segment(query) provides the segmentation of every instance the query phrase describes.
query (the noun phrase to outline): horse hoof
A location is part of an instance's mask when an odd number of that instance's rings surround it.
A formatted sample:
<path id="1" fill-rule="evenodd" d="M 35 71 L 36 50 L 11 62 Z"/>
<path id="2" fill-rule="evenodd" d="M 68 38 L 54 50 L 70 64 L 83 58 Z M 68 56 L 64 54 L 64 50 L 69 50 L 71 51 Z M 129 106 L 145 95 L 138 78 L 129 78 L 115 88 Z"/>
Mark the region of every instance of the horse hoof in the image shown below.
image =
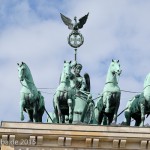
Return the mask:
<path id="1" fill-rule="evenodd" d="M 127 124 L 127 123 L 123 121 L 124 122 L 121 122 L 122 127 L 123 126 L 126 126 Z"/>
<path id="2" fill-rule="evenodd" d="M 106 113 L 109 113 L 110 111 L 107 107 L 105 110 Z"/>
<path id="3" fill-rule="evenodd" d="M 22 116 L 21 119 L 22 122 L 24 120 L 24 116 Z"/>
<path id="4" fill-rule="evenodd" d="M 69 124 L 72 124 L 72 120 L 69 120 Z"/>
<path id="5" fill-rule="evenodd" d="M 72 114 L 70 117 L 69 115 L 69 120 L 72 120 L 73 119 Z"/>
<path id="6" fill-rule="evenodd" d="M 66 116 L 65 121 L 69 121 L 69 118 L 67 117 Z"/>
<path id="7" fill-rule="evenodd" d="M 28 120 L 28 122 L 34 122 L 32 120 Z"/>
<path id="8" fill-rule="evenodd" d="M 144 127 L 143 123 L 142 125 L 141 123 L 140 127 Z"/>

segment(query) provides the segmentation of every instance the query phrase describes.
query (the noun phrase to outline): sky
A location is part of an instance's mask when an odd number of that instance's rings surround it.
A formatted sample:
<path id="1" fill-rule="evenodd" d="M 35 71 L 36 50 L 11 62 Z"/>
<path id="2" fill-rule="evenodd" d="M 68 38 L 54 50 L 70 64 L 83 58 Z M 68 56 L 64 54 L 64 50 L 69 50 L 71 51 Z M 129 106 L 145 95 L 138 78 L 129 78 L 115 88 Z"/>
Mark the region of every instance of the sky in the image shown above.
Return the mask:
<path id="1" fill-rule="evenodd" d="M 0 0 L 0 96 L 0 121 L 20 121 L 20 95 L 21 85 L 18 76 L 17 63 L 25 62 L 30 68 L 35 84 L 37 88 L 50 88 L 48 89 L 41 89 L 42 94 L 44 97 L 47 111 L 53 112 L 53 95 L 59 84 L 59 79 L 62 69 L 64 60 L 74 60 L 74 50 L 67 44 L 67 38 L 71 31 L 65 26 L 60 17 L 60 13 L 72 19 L 76 16 L 80 18 L 89 12 L 89 17 L 81 32 L 84 37 L 84 43 L 78 50 L 77 61 L 83 65 L 83 68 L 81 74 L 82 75 L 86 72 L 90 75 L 91 83 L 91 92 L 94 99 L 103 90 L 109 65 L 112 59 L 116 59 L 120 61 L 122 72 L 119 81 L 120 90 L 126 90 L 134 92 L 142 92 L 145 77 L 150 71 L 150 22 L 149 18 L 150 10 L 150 1 L 146 0 L 97 0 L 93 1 L 89 0 L 69 0 Z M 120 105 L 118 113 L 124 109 L 129 99 L 133 97 L 135 93 L 122 92 L 121 95 Z M 124 116 L 123 114 L 118 117 L 118 123 L 124 121 Z M 43 117 L 43 122 L 46 122 L 47 115 L 45 113 Z M 29 120 L 28 117 L 25 113 L 25 121 Z M 146 119 L 145 123 L 149 123 L 150 119 Z"/>

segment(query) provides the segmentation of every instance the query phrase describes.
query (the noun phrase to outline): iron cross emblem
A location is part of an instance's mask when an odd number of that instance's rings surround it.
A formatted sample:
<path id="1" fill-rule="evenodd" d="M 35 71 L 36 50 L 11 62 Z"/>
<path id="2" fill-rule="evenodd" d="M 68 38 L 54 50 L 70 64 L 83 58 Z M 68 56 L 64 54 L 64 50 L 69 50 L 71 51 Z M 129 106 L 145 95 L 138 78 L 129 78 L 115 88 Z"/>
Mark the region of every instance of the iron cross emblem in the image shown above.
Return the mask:
<path id="1" fill-rule="evenodd" d="M 84 41 L 84 39 L 81 33 L 77 32 L 73 32 L 69 35 L 68 39 L 68 43 L 71 47 L 76 48 L 80 47 L 83 43 Z"/>

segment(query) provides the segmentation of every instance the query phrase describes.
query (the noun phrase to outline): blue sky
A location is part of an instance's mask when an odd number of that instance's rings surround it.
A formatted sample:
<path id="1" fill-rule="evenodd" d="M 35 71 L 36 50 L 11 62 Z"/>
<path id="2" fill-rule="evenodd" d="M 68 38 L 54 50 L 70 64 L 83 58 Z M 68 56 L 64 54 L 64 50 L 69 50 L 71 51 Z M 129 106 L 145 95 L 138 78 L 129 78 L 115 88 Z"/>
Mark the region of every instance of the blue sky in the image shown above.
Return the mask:
<path id="1" fill-rule="evenodd" d="M 86 72 L 90 73 L 93 98 L 102 92 L 105 82 L 107 71 L 110 63 L 112 59 L 119 59 L 122 68 L 122 72 L 119 83 L 121 90 L 142 91 L 145 77 L 150 71 L 150 41 L 150 23 L 149 19 L 150 9 L 150 2 L 147 0 L 142 1 L 138 0 L 112 0 L 94 0 L 96 1 L 86 0 L 79 1 L 73 0 L 70 1 L 64 0 L 0 0 L 0 80 L 0 92 L 1 96 L 0 115 L 0 120 L 19 121 L 19 111 L 20 92 L 21 86 L 18 78 L 17 63 L 22 61 L 26 62 L 32 72 L 33 78 L 37 87 L 52 88 L 57 88 L 64 60 L 74 60 L 74 51 L 67 43 L 67 37 L 70 32 L 60 19 L 60 12 L 73 19 L 74 16 L 81 17 L 89 12 L 89 17 L 84 27 L 81 31 L 85 40 L 84 44 L 78 51 L 78 60 L 83 66 L 82 76 Z M 119 112 L 124 109 L 127 102 L 134 94 L 122 92 L 121 101 Z M 53 111 L 52 98 L 54 94 L 49 94 L 43 93 L 45 100 L 47 111 Z M 124 120 L 123 113 L 118 119 L 118 123 Z M 42 92 L 54 93 L 54 90 L 45 90 Z M 46 115 L 45 113 L 43 120 L 45 123 L 46 119 Z M 29 118 L 26 116 L 25 122 Z M 149 118 L 145 120 L 149 123 Z"/>

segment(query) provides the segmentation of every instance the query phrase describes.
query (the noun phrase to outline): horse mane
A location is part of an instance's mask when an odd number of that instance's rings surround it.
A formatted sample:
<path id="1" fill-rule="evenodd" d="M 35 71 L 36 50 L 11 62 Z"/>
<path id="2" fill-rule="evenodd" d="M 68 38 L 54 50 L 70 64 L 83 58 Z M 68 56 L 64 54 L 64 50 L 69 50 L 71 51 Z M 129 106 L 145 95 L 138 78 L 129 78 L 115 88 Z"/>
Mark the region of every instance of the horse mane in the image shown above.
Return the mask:
<path id="1" fill-rule="evenodd" d="M 24 66 L 29 70 L 30 70 L 26 63 L 23 63 Z"/>
<path id="2" fill-rule="evenodd" d="M 144 81 L 144 88 L 149 85 L 150 85 L 150 73 L 148 73 Z"/>

